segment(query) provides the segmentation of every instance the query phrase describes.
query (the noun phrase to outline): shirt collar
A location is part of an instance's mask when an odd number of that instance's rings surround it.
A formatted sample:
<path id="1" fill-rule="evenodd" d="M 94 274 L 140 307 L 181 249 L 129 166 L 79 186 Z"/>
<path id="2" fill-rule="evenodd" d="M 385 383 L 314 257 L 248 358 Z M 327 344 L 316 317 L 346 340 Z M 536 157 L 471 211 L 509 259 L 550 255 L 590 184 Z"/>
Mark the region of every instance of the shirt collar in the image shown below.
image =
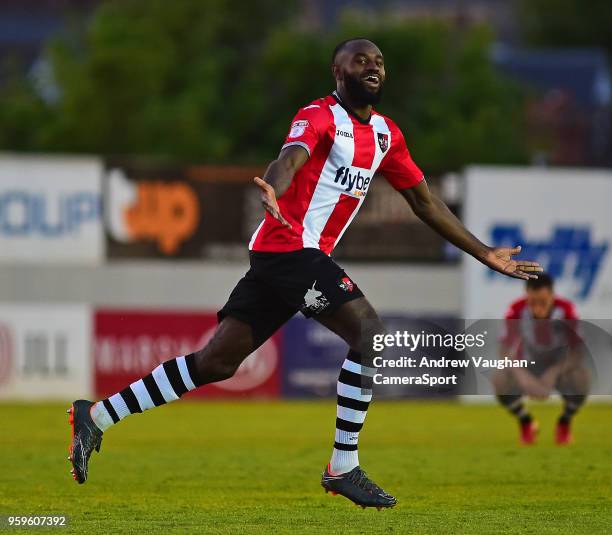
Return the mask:
<path id="1" fill-rule="evenodd" d="M 360 123 L 365 125 L 369 125 L 371 120 L 372 114 L 365 120 L 355 114 L 342 100 L 336 91 L 332 91 L 332 96 L 345 111 L 352 117 Z"/>

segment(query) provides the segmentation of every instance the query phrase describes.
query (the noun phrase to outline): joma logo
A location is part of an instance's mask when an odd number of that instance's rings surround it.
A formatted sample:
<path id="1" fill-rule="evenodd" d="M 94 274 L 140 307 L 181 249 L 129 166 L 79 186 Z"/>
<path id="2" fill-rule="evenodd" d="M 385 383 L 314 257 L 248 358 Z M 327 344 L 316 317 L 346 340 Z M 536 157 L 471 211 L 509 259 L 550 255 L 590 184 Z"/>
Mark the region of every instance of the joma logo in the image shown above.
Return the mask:
<path id="1" fill-rule="evenodd" d="M 353 139 L 353 134 L 350 132 L 345 131 L 338 129 L 337 128 L 336 135 L 339 136 Z"/>

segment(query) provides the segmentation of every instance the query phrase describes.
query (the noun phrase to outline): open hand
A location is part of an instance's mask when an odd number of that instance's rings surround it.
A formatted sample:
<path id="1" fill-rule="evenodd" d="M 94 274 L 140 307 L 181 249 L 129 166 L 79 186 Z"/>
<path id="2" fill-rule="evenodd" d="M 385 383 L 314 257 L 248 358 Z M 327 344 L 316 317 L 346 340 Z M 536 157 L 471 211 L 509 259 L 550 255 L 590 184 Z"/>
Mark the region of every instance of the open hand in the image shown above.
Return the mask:
<path id="1" fill-rule="evenodd" d="M 498 272 L 511 277 L 527 280 L 531 278 L 536 279 L 538 272 L 542 272 L 543 268 L 537 262 L 524 260 L 515 260 L 511 258 L 521 252 L 521 246 L 517 246 L 512 248 L 505 247 L 497 248 L 492 248 L 485 257 L 484 262 L 490 268 Z"/>
<path id="2" fill-rule="evenodd" d="M 284 218 L 280 211 L 279 205 L 278 205 L 275 192 L 273 187 L 259 177 L 255 177 L 254 180 L 255 184 L 261 189 L 261 201 L 266 211 L 286 227 L 290 229 L 292 228 L 291 224 Z"/>

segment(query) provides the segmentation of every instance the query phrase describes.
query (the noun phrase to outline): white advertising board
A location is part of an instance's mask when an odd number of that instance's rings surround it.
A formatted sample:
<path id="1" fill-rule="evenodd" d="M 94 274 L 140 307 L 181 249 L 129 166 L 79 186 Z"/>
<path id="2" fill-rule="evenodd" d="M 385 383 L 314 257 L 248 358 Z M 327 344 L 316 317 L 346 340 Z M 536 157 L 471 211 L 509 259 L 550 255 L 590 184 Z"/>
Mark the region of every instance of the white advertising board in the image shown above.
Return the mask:
<path id="1" fill-rule="evenodd" d="M 92 315 L 89 307 L 82 305 L 70 305 L 0 304 L 0 399 L 17 399 L 21 400 L 52 399 L 70 400 L 90 396 L 92 391 L 91 342 L 92 338 Z"/>
<path id="2" fill-rule="evenodd" d="M 102 162 L 96 158 L 33 156 L 23 156 L 4 154 L 0 156 L 0 263 L 46 263 L 50 262 L 97 263 L 104 258 L 104 240 L 101 213 L 101 196 Z"/>
<path id="3" fill-rule="evenodd" d="M 466 194 L 464 208 L 464 221 L 468 229 L 489 245 L 502 246 L 522 245 L 521 258 L 537 260 L 555 280 L 557 294 L 574 301 L 581 317 L 585 319 L 612 319 L 612 172 L 601 170 L 487 167 L 473 167 L 466 171 Z M 463 317 L 471 319 L 500 318 L 511 301 L 521 296 L 524 290 L 523 282 L 496 274 L 468 256 L 463 260 Z"/>

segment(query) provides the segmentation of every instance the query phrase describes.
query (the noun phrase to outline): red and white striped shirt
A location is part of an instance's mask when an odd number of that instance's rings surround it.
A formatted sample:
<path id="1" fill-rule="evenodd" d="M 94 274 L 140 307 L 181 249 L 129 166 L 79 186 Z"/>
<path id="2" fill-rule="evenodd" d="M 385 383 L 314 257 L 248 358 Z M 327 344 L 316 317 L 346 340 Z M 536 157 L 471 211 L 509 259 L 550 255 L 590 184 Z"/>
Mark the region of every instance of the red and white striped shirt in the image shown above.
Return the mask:
<path id="1" fill-rule="evenodd" d="M 423 174 L 412 160 L 401 131 L 393 121 L 373 110 L 369 121 L 360 120 L 348 111 L 335 93 L 315 101 L 299 110 L 294 118 L 283 148 L 297 144 L 309 152 L 310 158 L 296 173 L 288 189 L 278 200 L 280 211 L 293 227 L 289 230 L 268 213 L 253 235 L 249 245 L 249 250 L 267 252 L 287 252 L 307 248 L 317 248 L 329 255 L 359 210 L 376 173 L 381 173 L 396 190 L 412 188 L 423 180 Z"/>
<path id="2" fill-rule="evenodd" d="M 574 305 L 571 301 L 556 296 L 548 319 L 535 320 L 524 297 L 511 303 L 505 315 L 505 328 L 500 340 L 508 347 L 514 348 L 516 352 L 516 358 L 532 358 L 542 361 L 552 361 L 565 356 L 568 347 L 577 347 L 581 342 L 579 331 L 579 318 Z"/>

